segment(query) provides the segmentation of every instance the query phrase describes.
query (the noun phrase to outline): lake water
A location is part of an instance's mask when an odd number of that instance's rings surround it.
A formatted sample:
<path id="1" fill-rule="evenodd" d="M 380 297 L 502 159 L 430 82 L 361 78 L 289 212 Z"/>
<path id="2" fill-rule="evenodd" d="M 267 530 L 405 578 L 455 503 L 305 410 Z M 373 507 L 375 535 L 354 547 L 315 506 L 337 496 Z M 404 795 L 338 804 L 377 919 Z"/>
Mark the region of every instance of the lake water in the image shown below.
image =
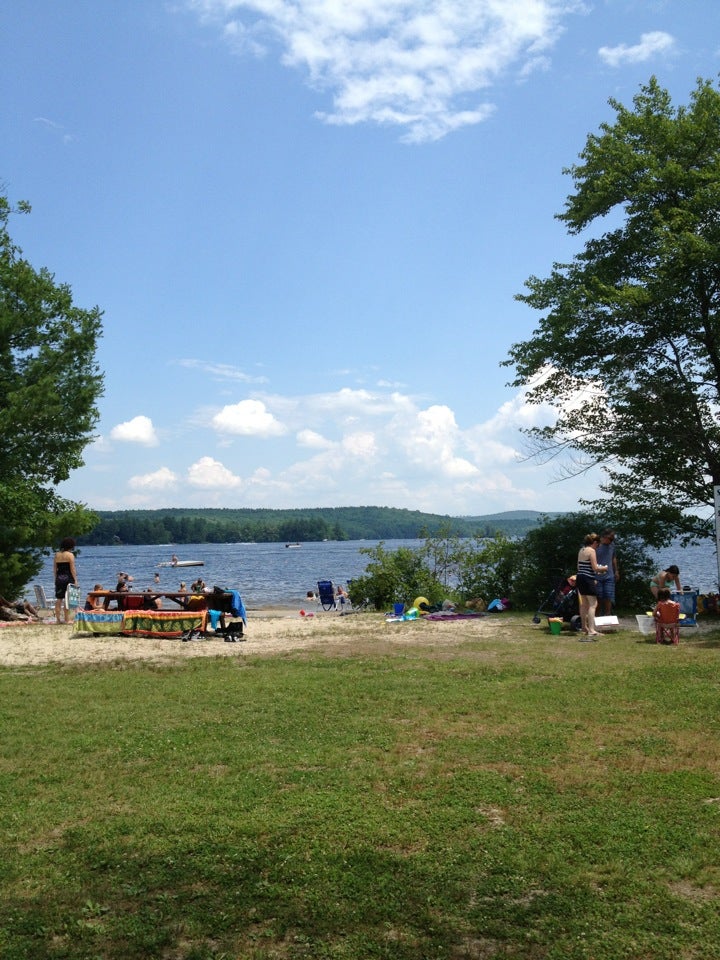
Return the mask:
<path id="1" fill-rule="evenodd" d="M 154 574 L 159 572 L 161 589 L 168 591 L 177 590 L 182 579 L 188 588 L 199 575 L 210 588 L 216 585 L 239 591 L 248 608 L 276 607 L 301 608 L 308 590 L 317 590 L 317 580 L 327 579 L 344 584 L 363 573 L 369 558 L 360 550 L 376 546 L 379 541 L 307 542 L 296 548 L 286 548 L 284 543 L 201 544 L 170 548 L 155 545 L 129 546 L 83 547 L 76 560 L 82 590 L 88 590 L 97 582 L 108 588 L 114 588 L 119 570 L 134 576 L 133 586 L 136 590 L 154 586 Z M 663 550 L 656 555 L 657 570 L 676 562 L 680 569 L 682 582 L 703 593 L 718 590 L 718 573 L 714 541 L 704 545 Z M 204 560 L 204 566 L 181 568 L 157 567 L 160 562 L 169 561 L 173 551 L 183 560 Z M 36 582 L 43 584 L 49 600 L 53 595 L 52 559 L 48 558 Z M 390 552 L 400 546 L 413 547 L 423 545 L 423 540 L 385 540 L 385 548 Z M 31 584 L 27 591 L 29 598 L 34 601 Z M 622 550 L 620 545 L 619 556 L 622 563 Z"/>
<path id="2" fill-rule="evenodd" d="M 168 591 L 177 590 L 182 579 L 188 587 L 200 576 L 210 589 L 215 585 L 238 590 L 247 608 L 258 608 L 272 606 L 300 608 L 309 589 L 317 592 L 317 581 L 326 579 L 343 584 L 363 573 L 369 558 L 359 550 L 375 546 L 380 541 L 305 542 L 296 548 L 286 548 L 284 543 L 199 544 L 168 547 L 154 545 L 91 547 L 81 547 L 77 557 L 77 570 L 82 590 L 89 590 L 96 582 L 114 590 L 119 570 L 132 574 L 134 590 L 154 586 L 154 573 L 160 573 L 160 589 Z M 44 586 L 48 599 L 53 595 L 52 558 L 48 558 L 36 582 Z M 182 568 L 157 567 L 159 563 L 169 561 L 174 551 L 180 560 L 203 560 L 205 565 Z M 420 546 L 424 540 L 387 540 L 383 543 L 388 551 L 401 546 Z M 31 584 L 27 595 L 33 600 Z"/>

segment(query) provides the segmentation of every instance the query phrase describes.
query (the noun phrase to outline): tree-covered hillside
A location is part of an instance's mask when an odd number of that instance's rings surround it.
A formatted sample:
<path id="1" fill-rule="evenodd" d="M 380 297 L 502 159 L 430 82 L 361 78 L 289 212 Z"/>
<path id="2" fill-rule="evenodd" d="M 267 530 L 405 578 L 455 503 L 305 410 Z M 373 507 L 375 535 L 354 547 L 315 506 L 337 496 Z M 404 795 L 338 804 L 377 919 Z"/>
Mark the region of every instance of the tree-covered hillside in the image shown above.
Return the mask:
<path id="1" fill-rule="evenodd" d="M 491 536 L 501 532 L 508 536 L 521 536 L 541 521 L 544 515 L 534 511 L 517 511 L 477 517 L 453 517 L 393 508 L 365 506 L 282 510 L 261 509 L 184 508 L 98 512 L 99 522 L 91 532 L 77 540 L 82 545 L 135 544 L 159 544 L 251 542 L 303 542 L 327 540 L 359 540 L 412 539 L 444 531 L 464 537 Z"/>

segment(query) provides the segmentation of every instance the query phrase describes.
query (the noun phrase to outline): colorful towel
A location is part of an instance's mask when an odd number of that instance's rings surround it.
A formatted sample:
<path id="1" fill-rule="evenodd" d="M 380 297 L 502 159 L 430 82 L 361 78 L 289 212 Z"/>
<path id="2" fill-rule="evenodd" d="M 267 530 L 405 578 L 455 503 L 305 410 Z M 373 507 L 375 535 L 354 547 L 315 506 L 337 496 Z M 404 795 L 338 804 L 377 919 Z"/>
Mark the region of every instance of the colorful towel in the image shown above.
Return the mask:
<path id="1" fill-rule="evenodd" d="M 447 613 L 438 612 L 425 615 L 423 619 L 435 621 L 450 621 L 476 619 L 484 617 L 485 613 L 459 613 L 449 612 Z"/>
<path id="2" fill-rule="evenodd" d="M 73 633 L 114 634 L 120 634 L 122 628 L 123 618 L 123 612 L 100 612 L 78 611 L 75 616 L 73 627 Z"/>
<path id="3" fill-rule="evenodd" d="M 122 634 L 126 636 L 139 636 L 172 638 L 179 637 L 185 632 L 191 630 L 205 631 L 207 611 L 138 611 L 125 611 L 122 624 Z"/>

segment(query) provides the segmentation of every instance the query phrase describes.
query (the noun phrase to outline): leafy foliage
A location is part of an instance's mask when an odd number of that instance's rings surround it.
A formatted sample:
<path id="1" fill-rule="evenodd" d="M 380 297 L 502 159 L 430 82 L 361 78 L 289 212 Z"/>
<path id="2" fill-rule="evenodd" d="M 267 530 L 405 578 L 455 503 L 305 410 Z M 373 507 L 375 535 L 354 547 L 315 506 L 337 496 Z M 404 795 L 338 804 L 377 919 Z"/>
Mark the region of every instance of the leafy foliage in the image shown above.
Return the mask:
<path id="1" fill-rule="evenodd" d="M 513 598 L 513 603 L 518 602 L 514 592 L 515 572 L 518 558 L 521 554 L 521 542 L 511 540 L 499 533 L 494 539 L 477 538 L 461 545 L 458 557 L 457 595 L 463 601 L 480 598 L 488 602 L 495 598 Z"/>
<path id="2" fill-rule="evenodd" d="M 11 212 L 7 198 L 0 197 L 0 450 L 0 592 L 12 598 L 41 567 L 43 550 L 63 536 L 74 535 L 91 527 L 95 518 L 86 509 L 57 495 L 53 488 L 82 464 L 82 453 L 97 419 L 96 401 L 102 390 L 102 380 L 94 361 L 96 341 L 101 329 L 99 309 L 87 311 L 74 306 L 69 286 L 57 284 L 46 269 L 35 270 L 12 242 L 7 225 Z M 28 212 L 28 205 L 19 205 L 20 212 Z"/>
<path id="3" fill-rule="evenodd" d="M 427 537 L 422 547 L 388 551 L 383 544 L 361 551 L 371 558 L 363 576 L 353 581 L 349 591 L 353 604 L 368 602 L 380 611 L 395 602 L 411 602 L 417 595 L 423 595 L 433 604 L 450 597 L 461 604 L 482 597 L 487 603 L 496 597 L 509 598 L 516 609 L 536 609 L 553 588 L 576 570 L 578 551 L 586 534 L 613 525 L 607 521 L 599 525 L 597 518 L 587 513 L 578 512 L 548 519 L 516 541 L 499 534 L 493 538 L 463 539 L 448 535 L 447 531 L 436 537 Z M 629 608 L 648 603 L 647 577 L 654 571 L 644 541 L 637 533 L 623 529 L 616 548 L 622 577 L 617 590 L 620 607 Z"/>
<path id="4" fill-rule="evenodd" d="M 517 545 L 512 573 L 512 597 L 514 604 L 523 609 L 535 608 L 558 583 L 576 571 L 578 550 L 586 534 L 611 526 L 611 523 L 598 524 L 597 518 L 587 513 L 577 512 L 559 518 L 549 519 L 541 526 L 529 532 Z M 617 599 L 622 608 L 647 605 L 649 598 L 647 583 L 649 577 L 654 571 L 643 540 L 636 533 L 620 528 L 622 532 L 616 543 L 621 578 L 617 588 Z"/>
<path id="5" fill-rule="evenodd" d="M 579 162 L 568 169 L 575 188 L 559 218 L 575 236 L 599 226 L 599 235 L 590 235 L 571 264 L 555 264 L 547 279 L 529 278 L 528 292 L 517 298 L 545 314 L 530 339 L 512 346 L 508 362 L 517 368 L 516 386 L 528 386 L 530 402 L 551 404 L 557 415 L 552 425 L 530 429 L 540 456 L 550 457 L 568 451 L 578 456 L 571 470 L 601 463 L 606 478 L 601 488 L 614 515 L 631 522 L 650 544 L 659 545 L 679 532 L 691 538 L 709 535 L 713 485 L 720 484 L 720 110 L 720 93 L 709 81 L 699 81 L 687 107 L 673 107 L 669 95 L 653 78 L 635 98 L 632 111 L 611 99 L 617 119 L 589 136 Z"/>
<path id="6" fill-rule="evenodd" d="M 427 536 L 492 536 L 500 529 L 510 536 L 520 536 L 537 524 L 543 515 L 535 511 L 517 511 L 477 517 L 450 517 L 387 507 L 363 506 L 355 507 L 293 509 L 238 508 L 182 508 L 147 510 L 103 511 L 98 513 L 98 522 L 79 542 L 84 545 L 193 543 L 266 542 L 366 539 L 370 540 L 413 539 Z"/>
<path id="7" fill-rule="evenodd" d="M 427 564 L 427 551 L 403 546 L 393 551 L 387 551 L 381 543 L 374 547 L 360 550 L 370 558 L 364 574 L 351 582 L 348 593 L 353 604 L 369 603 L 379 611 L 396 602 L 411 603 L 416 596 L 424 596 L 432 604 L 440 602 L 446 594 L 445 586 Z"/>

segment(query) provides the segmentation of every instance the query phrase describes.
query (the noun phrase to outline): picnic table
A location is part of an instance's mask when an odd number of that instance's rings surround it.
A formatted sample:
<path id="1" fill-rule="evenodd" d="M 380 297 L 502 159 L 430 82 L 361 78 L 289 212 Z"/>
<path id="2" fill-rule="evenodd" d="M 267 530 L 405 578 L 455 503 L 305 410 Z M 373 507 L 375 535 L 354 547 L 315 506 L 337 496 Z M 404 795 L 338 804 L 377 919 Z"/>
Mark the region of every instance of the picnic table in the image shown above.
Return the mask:
<path id="1" fill-rule="evenodd" d="M 213 591 L 200 594 L 185 592 L 146 590 L 142 591 L 104 591 L 89 591 L 87 596 L 92 599 L 103 598 L 103 609 L 109 610 L 111 602 L 115 601 L 117 609 L 154 609 L 156 599 L 169 599 L 176 603 L 180 608 L 188 610 L 220 609 L 222 613 L 231 611 L 232 593 L 225 591 Z"/>
<path id="2" fill-rule="evenodd" d="M 221 633 L 227 639 L 242 638 L 242 627 L 245 620 L 244 606 L 235 592 L 217 589 L 199 594 L 170 591 L 155 591 L 150 589 L 142 591 L 116 591 L 112 590 L 90 591 L 88 597 L 102 599 L 102 607 L 91 610 L 77 610 L 74 627 L 75 632 L 112 633 L 121 633 L 127 636 L 183 637 L 191 632 L 205 632 L 207 622 L 215 634 Z M 154 602 L 159 598 L 172 600 L 177 606 L 173 609 L 157 609 Z M 238 615 L 237 604 L 241 607 L 242 623 L 226 625 L 225 614 Z M 118 609 L 109 607 L 114 600 Z"/>

